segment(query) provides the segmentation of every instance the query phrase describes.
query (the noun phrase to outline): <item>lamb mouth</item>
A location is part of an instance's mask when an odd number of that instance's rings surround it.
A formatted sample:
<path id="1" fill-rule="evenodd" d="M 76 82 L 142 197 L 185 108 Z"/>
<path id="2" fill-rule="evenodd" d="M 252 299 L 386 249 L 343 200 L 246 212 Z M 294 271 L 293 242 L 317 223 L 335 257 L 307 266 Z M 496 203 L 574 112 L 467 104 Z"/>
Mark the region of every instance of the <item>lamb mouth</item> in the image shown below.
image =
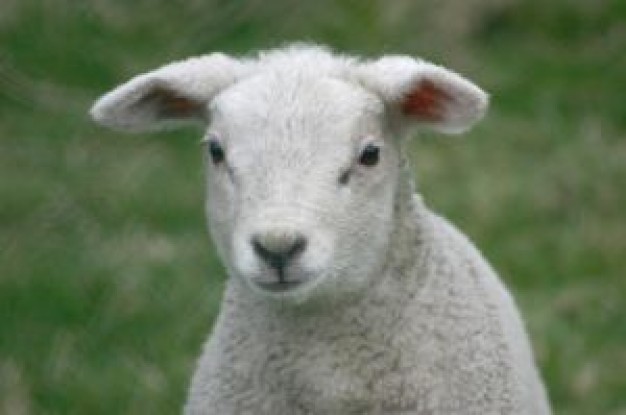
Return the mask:
<path id="1" fill-rule="evenodd" d="M 302 285 L 305 282 L 301 280 L 289 280 L 291 281 L 283 280 L 278 280 L 269 282 L 265 281 L 255 281 L 256 285 L 264 290 L 277 293 L 290 291 Z"/>

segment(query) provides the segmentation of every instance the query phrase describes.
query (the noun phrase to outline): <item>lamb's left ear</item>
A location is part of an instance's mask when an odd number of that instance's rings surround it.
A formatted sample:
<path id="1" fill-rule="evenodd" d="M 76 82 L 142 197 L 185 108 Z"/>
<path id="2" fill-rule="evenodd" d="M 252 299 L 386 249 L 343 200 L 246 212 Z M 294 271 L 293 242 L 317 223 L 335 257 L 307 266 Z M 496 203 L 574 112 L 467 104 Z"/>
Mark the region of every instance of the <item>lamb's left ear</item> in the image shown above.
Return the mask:
<path id="1" fill-rule="evenodd" d="M 450 134 L 462 133 L 471 127 L 484 116 L 488 105 L 488 95 L 474 84 L 456 73 L 439 66 L 405 56 L 388 56 L 375 61 L 361 64 L 357 70 L 357 76 L 362 84 L 379 95 L 402 116 L 409 120 L 429 127 L 437 131 Z"/>
<path id="2" fill-rule="evenodd" d="M 220 53 L 209 54 L 170 64 L 148 73 L 140 75 L 119 86 L 99 99 L 93 106 L 90 112 L 94 120 L 103 125 L 118 130 L 132 132 L 155 131 L 165 127 L 203 120 L 205 116 L 207 103 L 223 89 L 233 83 L 245 73 L 245 63 Z"/>

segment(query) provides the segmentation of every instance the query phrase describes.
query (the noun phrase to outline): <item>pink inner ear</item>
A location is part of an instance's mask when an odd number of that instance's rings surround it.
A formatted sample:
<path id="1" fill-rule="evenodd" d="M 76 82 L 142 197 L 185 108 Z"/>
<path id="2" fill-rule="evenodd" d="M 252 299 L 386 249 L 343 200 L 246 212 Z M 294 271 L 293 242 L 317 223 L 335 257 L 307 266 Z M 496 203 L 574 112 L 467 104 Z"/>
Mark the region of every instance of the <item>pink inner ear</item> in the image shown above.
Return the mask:
<path id="1" fill-rule="evenodd" d="M 406 95 L 402 104 L 402 110 L 404 114 L 416 118 L 421 121 L 434 122 L 440 122 L 444 120 L 445 116 L 445 104 L 453 99 L 449 94 L 438 87 L 431 80 L 421 80 L 419 84 Z"/>
<path id="2" fill-rule="evenodd" d="M 199 105 L 199 103 L 194 101 L 187 98 L 174 96 L 172 94 L 165 103 L 166 107 L 164 111 L 169 115 L 174 115 L 178 117 L 190 117 L 197 114 Z"/>
<path id="3" fill-rule="evenodd" d="M 145 105 L 153 107 L 159 117 L 176 119 L 185 118 L 192 118 L 202 116 L 203 103 L 190 98 L 179 96 L 173 91 L 162 87 L 156 87 L 138 101 L 135 105 Z"/>

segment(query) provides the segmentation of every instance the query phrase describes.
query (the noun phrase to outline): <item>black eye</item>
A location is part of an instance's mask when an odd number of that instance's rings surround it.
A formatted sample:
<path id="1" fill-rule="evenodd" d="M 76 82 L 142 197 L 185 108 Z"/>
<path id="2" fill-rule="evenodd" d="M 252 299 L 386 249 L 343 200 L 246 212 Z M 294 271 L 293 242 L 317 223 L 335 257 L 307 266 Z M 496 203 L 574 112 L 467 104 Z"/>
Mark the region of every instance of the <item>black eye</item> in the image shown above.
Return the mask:
<path id="1" fill-rule="evenodd" d="M 224 160 L 225 156 L 224 151 L 222 147 L 218 142 L 214 140 L 210 140 L 208 144 L 208 149 L 212 160 L 214 164 L 218 164 Z"/>
<path id="2" fill-rule="evenodd" d="M 380 147 L 372 144 L 368 144 L 362 151 L 359 157 L 359 163 L 366 166 L 373 166 L 377 164 L 379 160 Z"/>

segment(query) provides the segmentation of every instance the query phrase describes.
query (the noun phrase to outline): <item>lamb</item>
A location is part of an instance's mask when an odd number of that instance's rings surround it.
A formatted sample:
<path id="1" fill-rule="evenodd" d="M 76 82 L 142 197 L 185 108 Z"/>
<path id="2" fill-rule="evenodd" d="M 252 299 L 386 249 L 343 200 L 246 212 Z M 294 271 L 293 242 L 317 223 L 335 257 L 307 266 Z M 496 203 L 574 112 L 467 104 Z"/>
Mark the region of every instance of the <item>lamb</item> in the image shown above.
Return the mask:
<path id="1" fill-rule="evenodd" d="M 550 410 L 522 322 L 512 298 L 477 249 L 453 225 L 431 212 L 415 189 L 404 149 L 415 126 L 449 134 L 463 133 L 483 117 L 489 101 L 486 93 L 465 78 L 440 66 L 406 56 L 385 56 L 374 60 L 338 55 L 321 46 L 299 44 L 238 58 L 216 53 L 173 63 L 130 80 L 99 99 L 90 112 L 97 122 L 120 131 L 141 132 L 198 122 L 206 129 L 203 142 L 207 174 L 207 217 L 211 234 L 229 275 L 221 310 L 192 380 L 185 412 L 189 414 L 245 415 L 450 414 L 550 414 Z"/>

